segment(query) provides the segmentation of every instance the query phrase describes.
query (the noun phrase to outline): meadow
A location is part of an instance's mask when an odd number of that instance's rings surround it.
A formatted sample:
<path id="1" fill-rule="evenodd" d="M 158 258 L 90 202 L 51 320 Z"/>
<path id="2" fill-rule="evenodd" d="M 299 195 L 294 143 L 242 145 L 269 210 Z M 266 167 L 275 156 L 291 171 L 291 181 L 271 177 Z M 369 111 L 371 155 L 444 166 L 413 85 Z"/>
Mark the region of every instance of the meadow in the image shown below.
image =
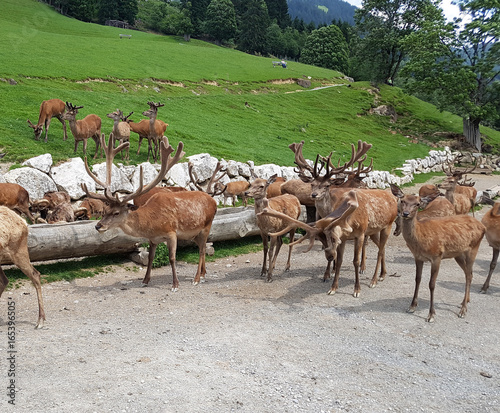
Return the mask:
<path id="1" fill-rule="evenodd" d="M 113 122 L 105 116 L 119 107 L 124 113 L 135 112 L 130 118 L 137 121 L 143 118 L 141 112 L 148 109 L 147 101 L 161 102 L 166 105 L 159 110 L 159 118 L 168 123 L 167 135 L 173 144 L 183 140 L 187 156 L 207 152 L 216 157 L 245 162 L 252 159 L 256 164 L 273 163 L 293 166 L 293 153 L 287 148 L 291 142 L 305 141 L 304 155 L 311 158 L 334 151 L 334 158 L 342 159 L 350 154 L 350 144 L 360 139 L 374 144 L 370 154 L 374 159 L 375 170 L 394 170 L 407 159 L 426 156 L 430 148 L 426 144 L 414 143 L 416 137 L 437 141 L 433 134 L 439 131 L 461 132 L 461 118 L 448 113 L 440 113 L 435 107 L 403 93 L 400 89 L 383 86 L 378 90 L 363 82 L 349 83 L 341 73 L 290 61 L 287 68 L 273 67 L 271 58 L 253 56 L 196 40 L 185 42 L 181 37 L 171 37 L 80 22 L 60 15 L 47 6 L 32 0 L 5 0 L 0 21 L 0 86 L 0 152 L 6 152 L 5 162 L 19 163 L 30 157 L 49 152 L 56 163 L 75 156 L 73 139 L 68 127 L 69 141 L 62 142 L 62 125 L 55 119 L 51 124 L 48 143 L 35 141 L 26 119 L 36 122 L 40 104 L 43 100 L 57 98 L 84 106 L 79 115 L 94 113 L 102 118 L 102 133 L 110 133 Z M 389 118 L 368 114 L 369 109 L 380 104 L 392 104 L 398 113 L 398 122 L 392 124 Z M 131 145 L 131 164 L 146 161 L 146 150 L 136 156 L 137 136 L 133 133 Z M 484 127 L 485 139 L 494 146 L 500 141 L 500 133 Z M 306 78 L 311 81 L 311 88 L 304 88 L 295 83 L 298 78 Z M 132 34 L 131 39 L 120 39 L 119 33 Z M 93 152 L 93 142 L 89 142 L 89 150 Z M 82 156 L 81 145 L 76 156 Z"/>

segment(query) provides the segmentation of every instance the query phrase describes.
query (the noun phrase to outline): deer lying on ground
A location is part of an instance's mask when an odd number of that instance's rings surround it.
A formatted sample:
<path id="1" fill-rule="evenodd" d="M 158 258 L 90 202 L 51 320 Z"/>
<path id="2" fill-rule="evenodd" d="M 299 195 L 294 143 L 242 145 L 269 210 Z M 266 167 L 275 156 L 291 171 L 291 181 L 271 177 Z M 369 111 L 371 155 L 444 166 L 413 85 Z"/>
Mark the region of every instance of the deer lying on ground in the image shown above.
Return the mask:
<path id="1" fill-rule="evenodd" d="M 130 142 L 130 133 L 131 129 L 130 124 L 126 121 L 134 112 L 130 112 L 128 116 L 124 117 L 121 110 L 117 109 L 115 112 L 109 113 L 108 112 L 107 117 L 113 119 L 114 123 L 112 132 L 115 138 L 118 142 L 120 144 L 127 142 Z M 129 145 L 121 152 L 122 156 L 122 160 L 129 160 Z"/>
<path id="2" fill-rule="evenodd" d="M 21 186 L 17 184 L 13 183 L 0 183 L 0 205 L 5 206 L 15 211 L 19 214 L 24 213 L 32 223 L 35 223 L 35 220 L 30 210 L 30 201 L 28 192 Z"/>
<path id="3" fill-rule="evenodd" d="M 268 187 L 275 179 L 276 175 L 274 175 L 267 180 L 260 178 L 255 179 L 245 193 L 245 197 L 253 197 L 255 201 L 255 212 L 257 216 L 257 224 L 260 230 L 264 248 L 263 251 L 263 262 L 261 272 L 261 276 L 267 275 L 267 281 L 272 283 L 272 276 L 278 254 L 281 248 L 283 241 L 281 236 L 272 236 L 269 234 L 278 232 L 287 227 L 287 223 L 281 219 L 273 217 L 257 215 L 264 210 L 265 207 L 285 214 L 295 219 L 300 216 L 301 209 L 299 200 L 293 195 L 287 194 L 272 198 L 268 200 L 265 195 Z M 289 246 L 289 252 L 285 272 L 290 269 L 291 254 L 293 246 Z M 288 230 L 290 242 L 294 240 L 295 229 Z M 267 258 L 269 255 L 269 268 L 267 265 Z"/>
<path id="4" fill-rule="evenodd" d="M 122 144 L 115 148 L 111 133 L 108 146 L 102 134 L 101 142 L 106 154 L 106 183 L 102 182 L 91 172 L 85 157 L 85 164 L 87 172 L 97 184 L 104 188 L 104 194 L 90 193 L 85 184 L 81 185 L 88 197 L 102 200 L 108 204 L 102 219 L 96 224 L 96 230 L 103 232 L 113 228 L 121 228 L 126 234 L 141 238 L 147 238 L 150 244 L 148 266 L 143 282 L 143 286 L 147 286 L 150 280 L 152 265 L 157 245 L 161 242 L 166 242 L 168 247 L 173 279 L 172 291 L 177 291 L 179 287 L 175 261 L 177 244 L 177 240 L 193 240 L 199 248 L 199 260 L 197 272 L 194 278 L 193 285 L 205 280 L 206 269 L 205 262 L 206 243 L 217 208 L 215 200 L 204 192 L 196 191 L 167 192 L 161 191 L 152 196 L 144 205 L 138 207 L 128 202 L 155 188 L 165 175 L 185 154 L 183 150 L 183 143 L 179 142 L 175 155 L 170 156 L 174 151 L 167 138 L 163 137 L 160 142 L 161 166 L 158 176 L 147 185 L 143 187 L 143 175 L 141 167 L 140 174 L 140 185 L 136 191 L 121 198 L 111 192 L 111 175 L 113 160 L 116 154 L 129 143 Z"/>
<path id="5" fill-rule="evenodd" d="M 39 313 L 36 328 L 42 328 L 45 320 L 45 316 L 43 303 L 40 274 L 33 266 L 30 261 L 28 249 L 28 228 L 25 221 L 7 207 L 0 206 L 0 262 L 4 260 L 13 262 L 32 282 L 36 290 L 37 294 Z M 8 284 L 8 279 L 0 266 L 0 297 Z"/>
<path id="6" fill-rule="evenodd" d="M 79 142 L 83 142 L 83 150 L 84 156 L 86 156 L 87 142 L 88 138 L 91 138 L 95 141 L 96 147 L 94 158 L 96 158 L 99 150 L 101 127 L 101 118 L 94 114 L 90 114 L 81 120 L 75 120 L 79 109 L 83 108 L 83 106 L 75 106 L 69 102 L 66 102 L 66 106 L 67 112 L 63 115 L 63 119 L 69 121 L 70 128 L 75 140 L 75 146 L 74 151 L 76 154 Z"/>
<path id="7" fill-rule="evenodd" d="M 86 214 L 86 209 L 81 207 L 74 209 L 71 203 L 71 199 L 68 193 L 61 191 L 50 191 L 45 193 L 43 198 L 32 202 L 32 210 L 40 213 L 40 217 L 36 222 L 52 224 L 62 222 L 73 222 L 77 219 Z"/>
<path id="8" fill-rule="evenodd" d="M 481 222 L 486 228 L 485 236 L 489 244 L 493 250 L 493 255 L 490 263 L 488 275 L 481 289 L 481 293 L 486 293 L 489 287 L 492 274 L 496 266 L 498 259 L 500 248 L 500 202 L 495 202 L 493 206 L 483 217 Z"/>
<path id="9" fill-rule="evenodd" d="M 397 203 L 394 197 L 387 191 L 375 189 L 354 189 L 360 205 L 348 219 L 354 231 L 343 234 L 342 243 L 338 245 L 337 258 L 335 265 L 335 276 L 329 294 L 335 294 L 338 288 L 338 281 L 343 258 L 346 240 L 354 240 L 354 260 L 355 278 L 354 297 L 360 297 L 360 290 L 359 273 L 364 267 L 365 256 L 364 249 L 366 237 L 370 237 L 378 247 L 377 262 L 374 274 L 370 284 L 371 288 L 375 287 L 378 280 L 384 280 L 387 272 L 385 264 L 385 247 L 394 221 L 397 215 Z M 318 215 L 324 218 L 337 209 L 345 200 L 346 194 L 353 189 L 335 186 L 337 182 L 332 176 L 345 172 L 357 161 L 359 165 L 358 170 L 363 172 L 362 164 L 366 158 L 366 153 L 372 146 L 359 140 L 357 150 L 351 145 L 352 152 L 350 160 L 342 166 L 334 167 L 331 162 L 331 154 L 326 158 L 322 158 L 318 155 L 313 168 L 305 160 L 302 154 L 303 141 L 299 144 L 293 144 L 289 147 L 295 154 L 295 160 L 300 178 L 312 184 L 312 197 L 315 201 Z M 330 278 L 331 266 L 329 261 L 323 277 L 324 281 Z M 360 266 L 360 254 L 361 258 L 361 269 Z M 377 274 L 380 268 L 380 275 Z"/>
<path id="10" fill-rule="evenodd" d="M 434 291 L 439 270 L 441 259 L 454 258 L 465 273 L 465 294 L 458 317 L 465 317 L 467 310 L 467 305 L 470 300 L 470 289 L 473 273 L 473 265 L 482 239 L 485 233 L 485 226 L 472 216 L 466 215 L 457 215 L 446 217 L 429 218 L 421 220 L 417 219 L 417 213 L 420 203 L 420 197 L 416 195 L 406 195 L 396 186 L 391 183 L 391 189 L 394 195 L 400 199 L 400 204 L 402 220 L 402 233 L 408 247 L 414 256 L 416 267 L 415 291 L 408 312 L 413 313 L 417 307 L 419 286 L 421 281 L 424 261 L 429 261 L 431 265 L 431 272 L 429 285 L 430 295 L 430 306 L 427 321 L 432 323 L 435 319 L 434 298 Z"/>
<path id="11" fill-rule="evenodd" d="M 37 124 L 35 126 L 28 118 L 27 122 L 34 131 L 35 139 L 39 140 L 41 136 L 43 131 L 43 127 L 45 127 L 45 143 L 48 139 L 48 131 L 50 126 L 51 118 L 54 117 L 58 119 L 62 123 L 63 127 L 64 135 L 64 141 L 68 140 L 67 139 L 67 135 L 66 124 L 63 115 L 65 111 L 65 104 L 62 100 L 58 99 L 51 99 L 42 102 L 40 106 L 39 116 Z"/>

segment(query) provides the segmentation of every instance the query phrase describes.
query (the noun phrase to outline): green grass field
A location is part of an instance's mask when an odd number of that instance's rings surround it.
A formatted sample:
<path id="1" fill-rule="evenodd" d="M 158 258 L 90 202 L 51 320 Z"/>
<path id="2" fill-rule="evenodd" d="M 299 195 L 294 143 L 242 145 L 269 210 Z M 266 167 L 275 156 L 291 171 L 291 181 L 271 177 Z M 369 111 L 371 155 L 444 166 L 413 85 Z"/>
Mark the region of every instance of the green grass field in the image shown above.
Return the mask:
<path id="1" fill-rule="evenodd" d="M 20 162 L 30 157 L 49 152 L 57 162 L 73 157 L 74 139 L 62 142 L 62 125 L 56 119 L 51 123 L 49 142 L 35 141 L 26 120 L 37 121 L 39 106 L 44 99 L 58 98 L 83 106 L 80 119 L 93 112 L 102 118 L 104 134 L 111 132 L 112 122 L 105 114 L 119 108 L 126 113 L 134 110 L 133 120 L 143 119 L 141 112 L 148 109 L 147 100 L 160 101 L 166 105 L 159 110 L 159 118 L 168 123 L 167 135 L 173 144 L 183 140 L 187 156 L 206 151 L 215 157 L 240 161 L 253 160 L 256 164 L 273 163 L 293 166 L 293 157 L 288 144 L 305 140 L 304 154 L 311 158 L 334 151 L 334 157 L 341 158 L 350 154 L 350 144 L 362 139 L 374 145 L 369 155 L 373 157 L 375 169 L 390 170 L 401 165 L 406 159 L 426 156 L 430 147 L 409 142 L 408 135 L 430 136 L 437 131 L 461 131 L 461 119 L 450 114 L 440 114 L 433 106 L 406 95 L 396 88 L 382 87 L 378 97 L 369 91 L 370 85 L 356 82 L 347 88 L 343 75 L 338 72 L 292 62 L 284 69 L 272 66 L 272 59 L 254 56 L 195 40 L 187 42 L 178 37 L 170 37 L 85 23 L 59 15 L 46 5 L 32 0 L 5 0 L 0 18 L 0 78 L 16 80 L 16 85 L 0 81 L 0 110 L 3 115 L 0 124 L 0 151 L 7 153 L 5 161 Z M 392 125 L 387 118 L 367 114 L 367 110 L 377 104 L 390 103 L 396 106 L 401 121 Z M 313 87 L 336 84 L 345 85 L 312 91 L 288 80 L 310 76 Z M 133 133 L 131 145 L 131 164 L 146 160 L 146 150 L 136 157 L 137 136 Z M 500 142 L 500 133 L 485 129 L 491 143 Z M 119 39 L 119 33 L 133 34 L 131 39 Z M 93 152 L 93 142 L 89 142 L 89 150 Z M 82 156 L 81 144 L 76 156 Z"/>

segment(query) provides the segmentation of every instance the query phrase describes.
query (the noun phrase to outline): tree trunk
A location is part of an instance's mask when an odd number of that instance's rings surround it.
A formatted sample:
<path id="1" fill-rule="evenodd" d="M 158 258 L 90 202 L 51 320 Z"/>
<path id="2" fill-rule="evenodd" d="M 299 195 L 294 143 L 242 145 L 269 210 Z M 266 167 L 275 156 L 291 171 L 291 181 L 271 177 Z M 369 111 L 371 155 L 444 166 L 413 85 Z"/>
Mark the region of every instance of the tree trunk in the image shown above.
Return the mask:
<path id="1" fill-rule="evenodd" d="M 481 143 L 480 129 L 479 124 L 480 124 L 479 120 L 476 120 L 468 118 L 463 118 L 463 131 L 466 141 L 477 149 L 478 152 L 481 152 L 482 142 Z"/>

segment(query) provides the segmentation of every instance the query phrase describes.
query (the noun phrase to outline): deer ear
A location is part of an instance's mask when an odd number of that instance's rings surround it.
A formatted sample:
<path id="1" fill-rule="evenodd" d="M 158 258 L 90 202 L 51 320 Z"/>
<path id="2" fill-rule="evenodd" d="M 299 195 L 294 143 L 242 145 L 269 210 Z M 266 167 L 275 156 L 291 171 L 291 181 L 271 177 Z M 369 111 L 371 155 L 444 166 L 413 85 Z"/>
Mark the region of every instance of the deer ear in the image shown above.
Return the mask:
<path id="1" fill-rule="evenodd" d="M 136 211 L 139 207 L 133 204 L 129 203 L 127 203 L 127 207 L 129 211 Z"/>
<path id="2" fill-rule="evenodd" d="M 394 184 L 390 184 L 391 191 L 395 197 L 402 198 L 404 197 L 404 193 L 402 191 L 398 186 Z"/>

